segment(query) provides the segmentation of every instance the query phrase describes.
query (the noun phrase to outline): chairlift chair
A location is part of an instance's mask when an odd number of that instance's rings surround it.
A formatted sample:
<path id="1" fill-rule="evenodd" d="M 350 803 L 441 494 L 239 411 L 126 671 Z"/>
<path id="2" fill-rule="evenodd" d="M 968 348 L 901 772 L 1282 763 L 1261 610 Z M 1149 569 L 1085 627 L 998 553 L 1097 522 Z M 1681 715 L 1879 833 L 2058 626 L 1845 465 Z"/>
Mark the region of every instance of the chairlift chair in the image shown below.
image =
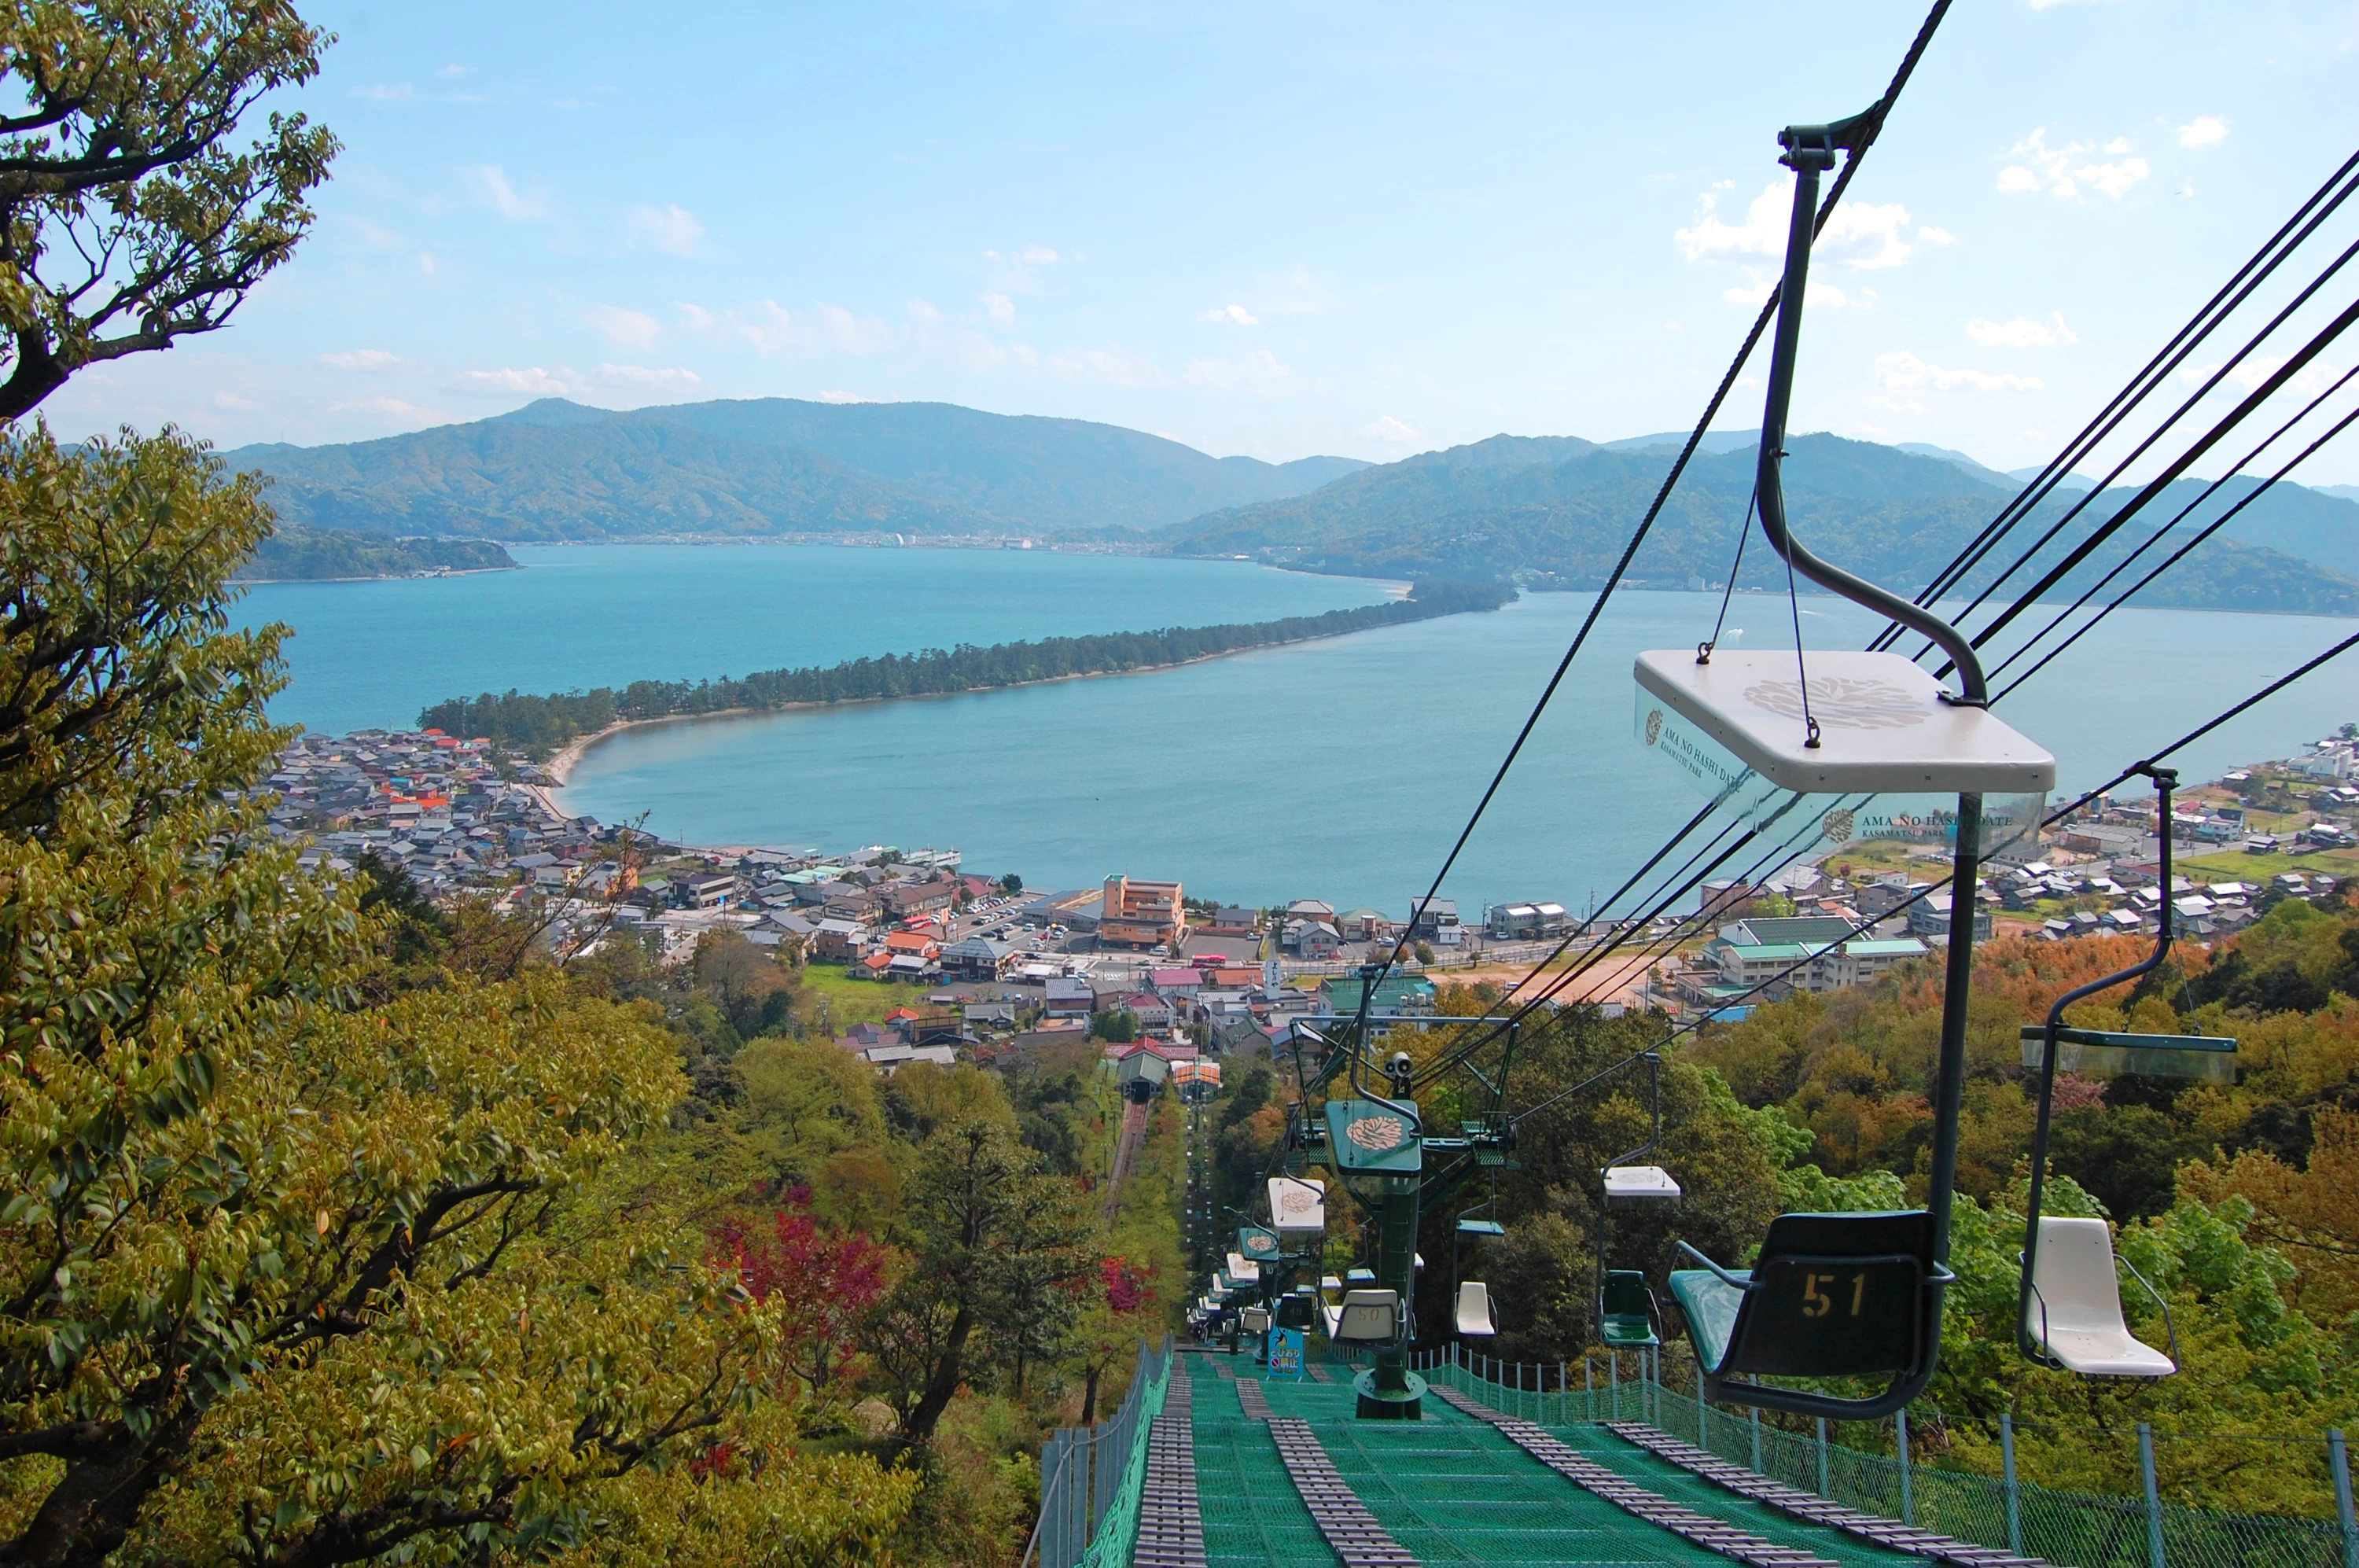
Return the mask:
<path id="1" fill-rule="evenodd" d="M 1876 1420 L 1905 1408 L 1930 1382 L 1939 1353 L 1962 1105 L 1973 943 L 1972 895 L 1984 846 L 2035 827 L 2056 776 L 2053 757 L 1988 713 L 1989 686 L 1972 640 L 1932 611 L 1819 559 L 1789 532 L 1781 477 L 1821 175 L 1866 145 L 1882 121 L 1883 104 L 1834 125 L 1789 126 L 1778 138 L 1795 177 L 1777 325 L 1756 461 L 1756 497 L 1763 532 L 1792 572 L 1927 638 L 1958 675 L 1957 692 L 1900 653 L 1716 651 L 1714 648 L 1641 653 L 1636 666 L 1639 735 L 1717 802 L 1746 813 L 1756 830 L 1839 845 L 1876 830 L 1879 795 L 1954 797 L 1952 883 L 1961 912 L 1948 937 L 1927 1209 L 1886 1214 L 1786 1214 L 1774 1219 L 1751 1269 L 1731 1270 L 1679 1242 L 1696 1267 L 1670 1274 L 1711 1399 L 1843 1420 Z M 1851 1399 L 1739 1378 L 1888 1375 L 1881 1393 Z"/>
<path id="2" fill-rule="evenodd" d="M 2116 1072 L 2233 1083 L 2236 1041 L 2234 1038 L 2162 1035 L 2081 1029 L 2063 1025 L 2066 1009 L 2089 996 L 2144 977 L 2160 967 L 2172 944 L 2172 902 L 2166 895 L 2158 905 L 2158 944 L 2141 963 L 2067 992 L 2052 1004 L 2044 1024 L 2023 1029 L 2026 1065 L 2038 1068 L 2038 1089 L 2019 1290 L 2018 1349 L 2034 1363 L 2085 1376 L 2154 1378 L 2171 1375 L 2179 1369 L 2179 1350 L 2168 1302 L 2135 1268 L 2113 1251 L 2110 1227 L 2103 1218 L 2051 1216 L 2043 1214 L 2055 1074 L 2060 1064 L 2093 1074 Z M 2126 1269 L 2161 1310 L 2170 1355 L 2137 1340 L 2127 1327 L 2120 1298 L 2118 1269 Z M 2155 782 L 2160 823 L 2159 885 L 2168 894 L 2173 874 L 2172 796 L 2177 780 L 2176 770 L 2148 765 L 2137 769 Z"/>
<path id="3" fill-rule="evenodd" d="M 1400 1298 L 1395 1290 L 1380 1289 L 1354 1289 L 1346 1291 L 1333 1338 L 1344 1342 L 1375 1344 L 1391 1342 L 1398 1336 L 1401 1315 Z"/>
<path id="4" fill-rule="evenodd" d="M 1454 1317 L 1456 1331 L 1462 1337 L 1487 1337 L 1498 1334 L 1496 1310 L 1484 1281 L 1470 1280 L 1460 1284 L 1455 1301 Z"/>
<path id="5" fill-rule="evenodd" d="M 1655 1299 L 1642 1270 L 1608 1270 L 1603 1290 L 1599 1323 L 1600 1339 L 1610 1349 L 1655 1349 L 1660 1345 Z"/>

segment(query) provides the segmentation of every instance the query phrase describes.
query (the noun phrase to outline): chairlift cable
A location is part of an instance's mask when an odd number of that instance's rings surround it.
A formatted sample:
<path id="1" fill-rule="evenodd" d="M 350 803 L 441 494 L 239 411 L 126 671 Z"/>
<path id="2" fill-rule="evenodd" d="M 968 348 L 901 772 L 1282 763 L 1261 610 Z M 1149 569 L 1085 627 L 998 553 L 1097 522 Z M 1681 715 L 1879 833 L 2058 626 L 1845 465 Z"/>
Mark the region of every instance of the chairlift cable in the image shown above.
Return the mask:
<path id="1" fill-rule="evenodd" d="M 1734 554 L 1724 588 L 1723 600 L 1712 636 L 1698 648 L 1699 662 L 1708 662 L 1722 635 L 1748 539 L 1758 495 L 1757 484 L 1748 498 L 1747 507 L 1740 525 Z"/>
<path id="2" fill-rule="evenodd" d="M 2359 321 L 2359 300 L 2354 300 L 2340 312 L 2232 410 L 2155 477 L 2109 519 L 2086 537 L 1970 640 L 1980 648 L 2057 584 L 2171 483 L 2271 397 L 2354 323 Z M 2357 243 L 2343 256 L 2359 254 Z M 1943 674 L 1952 666 L 1944 665 L 1935 673 Z"/>
<path id="3" fill-rule="evenodd" d="M 2124 604 L 2213 536 L 2233 518 L 2359 418 L 2356 408 L 2201 529 L 2169 556 L 2047 653 L 2005 689 L 2010 691 L 2022 684 Z M 1995 676 L 2024 657 L 2126 571 L 2175 528 L 2287 432 L 2314 411 L 2326 398 L 2359 375 L 2357 364 L 2218 479 L 2062 611 L 2046 626 L 2005 658 L 1991 672 Z"/>
<path id="4" fill-rule="evenodd" d="M 1405 953 L 1419 916 L 1429 908 L 1571 668 L 1737 380 L 1749 357 L 1777 314 L 1781 290 L 1774 286 L 1754 323 L 1567 649 L 1450 851 L 1424 897 L 1372 982 L 1364 985 L 1353 1026 L 1355 1033 L 1364 1032 L 1375 991 Z M 1813 218 L 1813 235 L 1823 231 L 1950 7 L 1951 0 L 1935 0 L 1882 97 L 1866 113 L 1858 147 L 1851 150 Z"/>
<path id="5" fill-rule="evenodd" d="M 2045 816 L 2041 826 L 2052 826 L 2158 763 L 2208 735 L 2353 648 L 2359 648 L 2359 633 L 2340 641 L 2156 752 Z M 1912 894 L 1878 920 L 1908 909 L 1948 885 L 1950 879 L 1946 875 Z M 1745 995 L 1755 995 L 1794 974 L 1811 959 L 1806 957 L 1748 988 Z M 1675 1027 L 1661 1043 L 1666 1046 L 1701 1028 L 1707 1019 L 1699 1019 Z M 1870 920 L 1852 928 L 1854 936 L 1872 929 L 1875 921 Z"/>
<path id="6" fill-rule="evenodd" d="M 1918 604 L 1930 605 L 1958 584 L 1997 541 L 2071 474 L 2073 465 L 2110 434 L 2216 329 L 2353 194 L 2359 191 L 2359 152 L 2354 152 L 2221 288 L 2047 466 L 1916 596 Z M 1888 649 L 1904 634 L 1901 627 L 1888 627 L 1870 645 L 1872 652 Z M 2300 234 L 2286 242 L 2299 225 Z"/>

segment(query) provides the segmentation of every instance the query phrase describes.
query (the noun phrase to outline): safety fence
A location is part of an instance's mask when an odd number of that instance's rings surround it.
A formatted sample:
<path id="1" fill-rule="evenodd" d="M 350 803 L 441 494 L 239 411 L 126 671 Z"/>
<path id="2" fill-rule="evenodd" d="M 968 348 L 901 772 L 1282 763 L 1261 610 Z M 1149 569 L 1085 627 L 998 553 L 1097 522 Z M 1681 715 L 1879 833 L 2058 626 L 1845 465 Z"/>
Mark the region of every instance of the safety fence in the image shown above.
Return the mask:
<path id="1" fill-rule="evenodd" d="M 1749 1410 L 1741 1413 L 1708 1404 L 1660 1383 L 1643 1355 L 1618 1358 L 1604 1368 L 1498 1362 L 1454 1345 L 1414 1363 L 1429 1380 L 1461 1390 L 1505 1412 L 1548 1426 L 1613 1421 L 1644 1421 L 1784 1485 L 1940 1534 L 2071 1568 L 2359 1568 L 2359 1536 L 2342 1433 L 2330 1433 L 2324 1446 L 2337 1492 L 2339 1520 L 2234 1514 L 2161 1501 L 2155 1482 L 2153 1433 L 2138 1429 L 2144 1497 L 2053 1489 L 2018 1480 L 1912 1463 L 1905 1414 L 1894 1423 L 1895 1453 L 1871 1453 L 1833 1443 L 1822 1421 L 1814 1436 L 1783 1430 Z"/>
<path id="2" fill-rule="evenodd" d="M 1128 1563 L 1138 1523 L 1151 1423 L 1163 1409 L 1170 1373 L 1174 1342 L 1167 1334 L 1159 1349 L 1142 1340 L 1133 1377 L 1120 1407 L 1111 1418 L 1092 1427 L 1058 1429 L 1040 1451 L 1041 1509 L 1021 1563 L 1026 1568 L 1123 1568 Z"/>

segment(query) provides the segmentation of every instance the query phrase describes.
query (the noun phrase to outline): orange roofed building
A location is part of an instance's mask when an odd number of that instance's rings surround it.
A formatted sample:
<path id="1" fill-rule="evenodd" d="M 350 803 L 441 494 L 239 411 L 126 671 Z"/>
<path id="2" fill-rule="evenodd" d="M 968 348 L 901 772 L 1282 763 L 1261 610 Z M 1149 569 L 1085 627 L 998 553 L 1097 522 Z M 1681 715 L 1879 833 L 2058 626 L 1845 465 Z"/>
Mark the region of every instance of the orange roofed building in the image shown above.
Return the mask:
<path id="1" fill-rule="evenodd" d="M 1098 934 L 1100 944 L 1144 948 L 1163 944 L 1177 950 L 1185 935 L 1181 883 L 1136 880 L 1119 875 L 1107 877 L 1104 886 L 1104 901 Z"/>

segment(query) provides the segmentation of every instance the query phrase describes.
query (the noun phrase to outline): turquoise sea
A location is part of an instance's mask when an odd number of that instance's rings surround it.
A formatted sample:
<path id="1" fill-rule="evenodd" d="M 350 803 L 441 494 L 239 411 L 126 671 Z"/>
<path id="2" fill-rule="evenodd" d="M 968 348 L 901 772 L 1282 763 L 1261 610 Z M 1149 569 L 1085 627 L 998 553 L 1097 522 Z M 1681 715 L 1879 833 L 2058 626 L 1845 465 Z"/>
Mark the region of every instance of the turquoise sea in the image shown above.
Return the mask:
<path id="1" fill-rule="evenodd" d="M 598 746 L 573 772 L 567 805 L 610 821 L 647 813 L 657 830 L 698 843 L 960 845 L 971 868 L 1019 872 L 1030 886 L 1082 887 L 1113 872 L 1181 878 L 1200 895 L 1256 904 L 1306 896 L 1403 911 L 1431 875 L 1589 605 L 1588 594 L 1534 594 L 1495 614 L 1455 616 L 1164 671 L 956 697 L 640 728 Z M 543 690 L 653 676 L 719 674 L 936 644 L 1300 613 L 1376 599 L 1384 585 L 1221 564 L 1031 553 L 612 547 L 518 551 L 533 569 L 472 579 L 257 589 L 247 608 L 295 623 L 295 683 L 277 711 L 322 728 L 409 721 L 422 703 L 460 690 Z M 1602 899 L 1699 802 L 1632 737 L 1630 659 L 1643 648 L 1691 646 L 1711 630 L 1716 594 L 1618 593 L 1445 889 L 1469 909 L 1506 898 Z M 2063 789 L 2097 783 L 2359 626 L 2316 617 L 2132 609 L 2117 615 L 2001 707 L 2004 717 L 2059 754 Z M 2181 756 L 2190 779 L 2290 750 L 2359 715 L 2359 667 L 2329 667 Z M 1785 601 L 1742 596 L 1730 615 L 1742 647 L 1792 647 Z M 1868 622 L 1849 606 L 1820 599 L 1803 610 L 1805 645 L 1858 648 Z"/>

